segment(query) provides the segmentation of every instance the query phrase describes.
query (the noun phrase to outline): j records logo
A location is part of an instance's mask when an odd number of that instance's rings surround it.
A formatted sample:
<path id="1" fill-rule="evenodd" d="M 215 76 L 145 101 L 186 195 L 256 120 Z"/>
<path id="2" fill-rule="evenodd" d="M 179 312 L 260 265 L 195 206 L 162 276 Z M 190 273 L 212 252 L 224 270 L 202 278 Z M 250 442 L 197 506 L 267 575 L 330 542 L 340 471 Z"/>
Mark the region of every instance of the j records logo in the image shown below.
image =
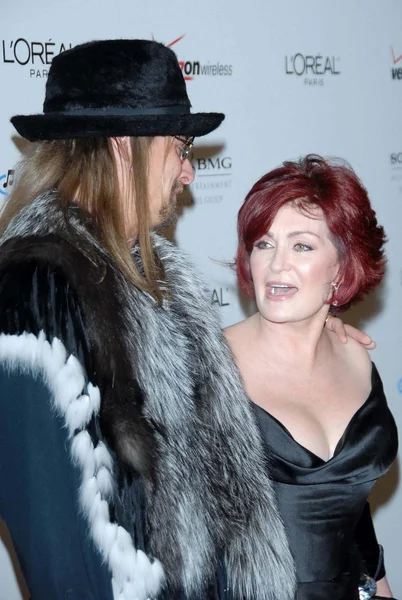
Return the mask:
<path id="1" fill-rule="evenodd" d="M 305 54 L 298 52 L 298 53 L 285 56 L 285 74 L 288 76 L 294 76 L 301 79 L 304 85 L 311 86 L 323 86 L 326 80 L 331 77 L 341 75 L 340 64 L 340 57 L 335 55 L 309 54 Z"/>

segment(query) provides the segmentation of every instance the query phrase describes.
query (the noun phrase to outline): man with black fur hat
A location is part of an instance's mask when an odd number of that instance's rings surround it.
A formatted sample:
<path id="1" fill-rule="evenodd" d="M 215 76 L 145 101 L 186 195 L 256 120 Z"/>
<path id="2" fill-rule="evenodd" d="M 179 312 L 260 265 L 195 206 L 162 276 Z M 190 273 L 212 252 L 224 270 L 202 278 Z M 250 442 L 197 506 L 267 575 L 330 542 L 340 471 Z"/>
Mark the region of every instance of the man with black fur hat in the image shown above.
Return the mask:
<path id="1" fill-rule="evenodd" d="M 218 113 L 192 114 L 183 76 L 174 53 L 159 43 L 140 40 L 108 40 L 80 45 L 54 58 L 48 77 L 43 115 L 16 116 L 11 120 L 22 137 L 38 142 L 35 153 L 21 165 L 18 181 L 0 220 L 0 511 L 9 526 L 32 600 L 145 600 L 149 598 L 290 600 L 294 594 L 294 568 L 250 407 L 202 281 L 180 251 L 153 231 L 171 220 L 177 195 L 195 177 L 188 156 L 194 136 L 203 136 L 217 127 L 225 117 Z"/>

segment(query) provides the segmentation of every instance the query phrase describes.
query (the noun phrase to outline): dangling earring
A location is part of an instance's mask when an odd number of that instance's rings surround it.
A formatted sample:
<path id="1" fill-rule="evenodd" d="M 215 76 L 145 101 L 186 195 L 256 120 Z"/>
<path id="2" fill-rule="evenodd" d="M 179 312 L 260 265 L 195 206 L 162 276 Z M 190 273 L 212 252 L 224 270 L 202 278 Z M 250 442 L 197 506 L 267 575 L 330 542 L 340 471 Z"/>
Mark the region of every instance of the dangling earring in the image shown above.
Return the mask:
<path id="1" fill-rule="evenodd" d="M 332 296 L 334 297 L 338 291 L 339 287 L 339 284 L 335 282 L 332 282 L 333 293 Z M 333 306 L 337 306 L 338 304 L 338 300 L 335 299 L 331 301 Z"/>

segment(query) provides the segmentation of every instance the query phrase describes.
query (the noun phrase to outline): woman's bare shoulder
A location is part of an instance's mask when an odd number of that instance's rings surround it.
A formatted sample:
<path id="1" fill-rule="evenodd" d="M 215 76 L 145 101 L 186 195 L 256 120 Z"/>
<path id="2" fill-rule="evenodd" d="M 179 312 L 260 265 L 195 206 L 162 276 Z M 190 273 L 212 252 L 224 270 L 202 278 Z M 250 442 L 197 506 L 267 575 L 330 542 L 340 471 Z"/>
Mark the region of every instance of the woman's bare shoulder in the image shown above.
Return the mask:
<path id="1" fill-rule="evenodd" d="M 335 352 L 337 356 L 364 379 L 370 377 L 372 368 L 372 363 L 370 355 L 364 346 L 349 336 L 346 344 L 341 343 L 337 337 L 333 332 L 330 332 L 330 338 Z"/>

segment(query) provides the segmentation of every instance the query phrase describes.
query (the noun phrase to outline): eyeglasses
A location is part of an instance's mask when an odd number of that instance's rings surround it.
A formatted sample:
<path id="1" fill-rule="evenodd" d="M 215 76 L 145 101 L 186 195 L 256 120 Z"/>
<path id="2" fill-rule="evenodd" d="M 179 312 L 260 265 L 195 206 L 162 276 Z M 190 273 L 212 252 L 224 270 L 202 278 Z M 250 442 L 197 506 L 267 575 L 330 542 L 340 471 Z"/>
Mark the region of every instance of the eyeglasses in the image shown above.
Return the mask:
<path id="1" fill-rule="evenodd" d="M 181 142 L 182 145 L 177 147 L 178 149 L 179 155 L 181 162 L 183 162 L 187 159 L 188 159 L 191 151 L 193 147 L 194 137 L 194 136 L 186 138 L 183 138 L 179 136 L 173 136 L 173 138 Z"/>

